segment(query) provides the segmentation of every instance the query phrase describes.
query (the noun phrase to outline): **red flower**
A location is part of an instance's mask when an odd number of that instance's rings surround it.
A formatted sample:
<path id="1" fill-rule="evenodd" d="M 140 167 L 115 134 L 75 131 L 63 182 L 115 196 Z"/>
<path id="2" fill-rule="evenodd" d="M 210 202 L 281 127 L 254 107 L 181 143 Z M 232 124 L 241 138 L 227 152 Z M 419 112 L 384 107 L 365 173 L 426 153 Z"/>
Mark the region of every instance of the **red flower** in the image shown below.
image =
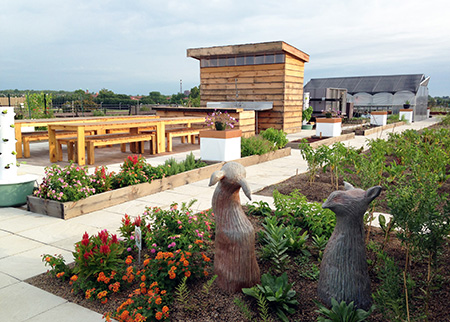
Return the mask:
<path id="1" fill-rule="evenodd" d="M 109 254 L 111 250 L 110 249 L 108 245 L 101 245 L 100 248 L 100 253 L 107 254 Z"/>
<path id="2" fill-rule="evenodd" d="M 136 218 L 135 219 L 134 225 L 138 227 L 140 227 L 142 221 L 140 216 L 139 216 Z"/>

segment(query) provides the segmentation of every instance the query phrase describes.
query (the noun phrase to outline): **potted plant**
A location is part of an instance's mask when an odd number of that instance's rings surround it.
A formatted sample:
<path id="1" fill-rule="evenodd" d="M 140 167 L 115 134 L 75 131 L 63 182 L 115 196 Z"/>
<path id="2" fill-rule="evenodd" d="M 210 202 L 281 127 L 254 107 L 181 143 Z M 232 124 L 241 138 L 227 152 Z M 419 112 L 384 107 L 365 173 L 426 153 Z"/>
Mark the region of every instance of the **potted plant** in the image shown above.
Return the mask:
<path id="1" fill-rule="evenodd" d="M 233 129 L 238 121 L 237 119 L 233 117 L 227 112 L 223 112 L 215 110 L 214 111 L 214 112 L 206 116 L 206 124 L 211 128 L 219 131 L 223 131 L 227 129 Z"/>
<path id="2" fill-rule="evenodd" d="M 311 118 L 312 116 L 313 111 L 313 107 L 311 106 L 309 106 L 309 107 L 303 110 L 302 117 L 303 124 L 302 125 L 302 129 L 311 130 L 313 126 L 312 124 L 307 124 Z"/>
<path id="3" fill-rule="evenodd" d="M 410 103 L 407 99 L 403 105 L 404 110 L 405 109 L 409 109 L 410 107 Z"/>
<path id="4" fill-rule="evenodd" d="M 239 129 L 235 129 L 238 120 L 226 112 L 214 110 L 214 112 L 206 116 L 206 124 L 212 129 L 200 131 L 200 143 L 201 159 L 207 161 L 229 161 L 241 158 L 241 139 L 242 131 Z"/>
<path id="5" fill-rule="evenodd" d="M 316 136 L 323 137 L 332 137 L 339 136 L 341 133 L 342 124 L 341 111 L 334 109 L 322 111 L 326 118 L 316 118 Z"/>
<path id="6" fill-rule="evenodd" d="M 17 170 L 15 144 L 14 110 L 11 106 L 3 108 L 0 114 L 0 207 L 14 206 L 24 204 L 26 203 L 26 196 L 32 194 L 34 188 L 35 176 L 29 175 L 17 176 Z"/>

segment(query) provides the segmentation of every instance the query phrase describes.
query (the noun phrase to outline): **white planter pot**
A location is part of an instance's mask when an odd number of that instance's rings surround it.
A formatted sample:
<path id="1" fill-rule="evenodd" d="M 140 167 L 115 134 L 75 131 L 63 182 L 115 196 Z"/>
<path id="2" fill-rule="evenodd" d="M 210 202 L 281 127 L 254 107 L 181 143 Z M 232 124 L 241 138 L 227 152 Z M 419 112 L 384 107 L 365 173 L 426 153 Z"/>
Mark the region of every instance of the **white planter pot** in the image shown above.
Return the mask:
<path id="1" fill-rule="evenodd" d="M 373 125 L 379 126 L 383 126 L 387 124 L 387 111 L 372 111 L 371 113 L 370 124 Z"/>
<path id="2" fill-rule="evenodd" d="M 405 120 L 405 121 L 409 123 L 412 123 L 413 121 L 413 110 L 411 109 L 400 109 L 399 116 L 399 118 L 401 121 L 403 116 Z"/>
<path id="3" fill-rule="evenodd" d="M 200 145 L 201 159 L 205 161 L 229 161 L 239 159 L 241 156 L 241 140 L 242 130 L 227 130 L 223 131 L 209 130 L 200 131 Z"/>
<path id="4" fill-rule="evenodd" d="M 316 121 L 316 136 L 323 137 L 333 137 L 341 135 L 342 122 L 342 118 L 317 118 Z"/>

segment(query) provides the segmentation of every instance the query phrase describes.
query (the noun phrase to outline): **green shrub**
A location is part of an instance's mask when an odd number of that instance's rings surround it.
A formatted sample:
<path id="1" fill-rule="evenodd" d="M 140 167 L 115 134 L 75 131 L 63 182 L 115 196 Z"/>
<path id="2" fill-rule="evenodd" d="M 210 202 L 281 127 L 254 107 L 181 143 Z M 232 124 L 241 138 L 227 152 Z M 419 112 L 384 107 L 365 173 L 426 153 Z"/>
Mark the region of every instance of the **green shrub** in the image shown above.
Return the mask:
<path id="1" fill-rule="evenodd" d="M 333 298 L 331 300 L 332 306 L 331 310 L 327 308 L 319 302 L 314 301 L 319 308 L 316 312 L 324 315 L 326 317 L 319 316 L 317 320 L 319 322 L 339 322 L 343 321 L 348 322 L 360 322 L 364 321 L 368 318 L 375 308 L 373 305 L 367 312 L 361 309 L 355 309 L 353 302 L 347 305 L 343 300 L 340 304 Z"/>
<path id="2" fill-rule="evenodd" d="M 260 135 L 265 139 L 273 143 L 276 149 L 278 149 L 282 148 L 288 143 L 288 139 L 286 138 L 286 134 L 285 132 L 281 130 L 277 130 L 273 128 L 269 128 L 261 132 Z"/>
<path id="3" fill-rule="evenodd" d="M 247 204 L 248 209 L 247 214 L 249 215 L 266 217 L 271 215 L 272 211 L 272 210 L 267 202 L 263 201 L 254 201 L 256 202 L 252 202 L 252 204 Z"/>
<path id="4" fill-rule="evenodd" d="M 294 314 L 295 310 L 292 306 L 299 305 L 295 298 L 296 292 L 292 288 L 292 284 L 288 284 L 288 277 L 285 271 L 281 276 L 277 277 L 269 274 L 263 274 L 261 277 L 261 283 L 251 288 L 243 288 L 242 290 L 245 294 L 253 297 L 257 299 L 259 298 L 259 293 L 262 293 L 269 304 L 271 306 L 275 309 L 277 314 L 281 321 L 285 322 L 289 321 L 285 313 Z"/>
<path id="5" fill-rule="evenodd" d="M 254 137 L 245 138 L 241 138 L 241 157 L 244 157 L 254 155 L 262 155 L 269 152 L 273 150 L 273 143 L 272 143 L 265 139 L 260 136 L 252 136 Z"/>

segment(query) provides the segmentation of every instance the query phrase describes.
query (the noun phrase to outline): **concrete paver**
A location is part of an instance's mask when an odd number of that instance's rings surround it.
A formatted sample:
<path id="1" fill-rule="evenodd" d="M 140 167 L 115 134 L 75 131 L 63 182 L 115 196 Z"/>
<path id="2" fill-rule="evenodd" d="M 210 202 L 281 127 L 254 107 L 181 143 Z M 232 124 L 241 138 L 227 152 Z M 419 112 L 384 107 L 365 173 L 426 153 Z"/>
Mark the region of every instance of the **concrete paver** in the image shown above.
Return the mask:
<path id="1" fill-rule="evenodd" d="M 199 200 L 191 207 L 197 211 L 211 208 L 211 198 L 216 186 L 208 187 L 209 179 L 207 179 L 170 190 L 141 198 L 65 221 L 60 219 L 31 213 L 21 208 L 0 208 L 0 307 L 1 321 L 101 321 L 101 315 L 27 284 L 23 281 L 46 271 L 41 255 L 45 253 L 54 254 L 62 254 L 68 262 L 72 261 L 73 244 L 80 240 L 84 231 L 93 234 L 105 228 L 115 233 L 120 225 L 120 220 L 125 213 L 134 216 L 142 214 L 146 207 L 158 206 L 167 209 L 171 203 L 176 202 L 180 204 L 195 199 Z M 307 171 L 307 163 L 302 158 L 299 150 L 293 148 L 290 156 L 246 168 L 247 178 L 253 194 L 251 202 L 241 191 L 240 196 L 242 205 L 256 201 L 266 201 L 273 207 L 273 198 L 253 193 L 269 185 L 278 183 L 296 174 Z M 343 143 L 357 148 L 367 145 L 367 140 L 382 137 L 387 137 L 389 132 L 398 132 L 409 128 L 418 129 L 429 126 L 438 120 L 429 119 L 367 137 L 356 137 Z M 24 164 L 19 169 L 19 174 L 34 174 L 38 176 L 38 182 L 42 179 L 45 167 Z M 190 152 L 153 157 L 148 161 L 153 165 L 163 164 L 170 156 L 182 161 Z M 314 135 L 316 131 L 312 130 L 288 135 L 290 141 Z M 32 144 L 32 156 L 41 149 L 48 149 L 46 143 Z M 109 171 L 120 171 L 120 163 L 108 165 Z M 193 150 L 194 155 L 199 158 L 200 150 Z"/>
<path id="2" fill-rule="evenodd" d="M 20 282 L 0 289 L 0 310 L 3 322 L 9 322 L 26 321 L 33 317 L 57 307 L 67 301 L 57 296 L 51 294 L 24 282 Z M 65 317 L 67 313 L 62 313 L 57 321 L 65 321 Z"/>

